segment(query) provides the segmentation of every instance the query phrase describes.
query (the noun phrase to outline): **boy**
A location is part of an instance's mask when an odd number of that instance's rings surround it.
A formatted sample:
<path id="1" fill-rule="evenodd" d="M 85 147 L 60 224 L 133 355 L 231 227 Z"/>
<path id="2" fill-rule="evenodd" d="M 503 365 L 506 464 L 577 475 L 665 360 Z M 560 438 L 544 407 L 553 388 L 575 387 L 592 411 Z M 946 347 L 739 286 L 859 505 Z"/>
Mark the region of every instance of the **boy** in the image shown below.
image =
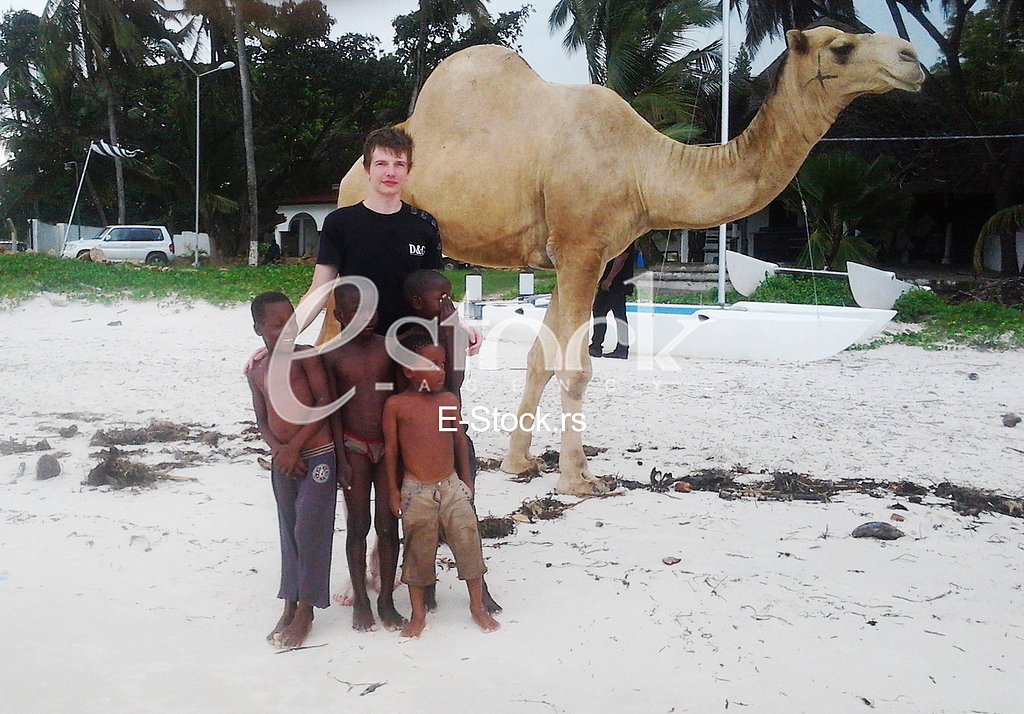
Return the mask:
<path id="1" fill-rule="evenodd" d="M 283 648 L 293 648 L 301 645 L 311 629 L 314 607 L 325 608 L 329 606 L 329 583 L 337 489 L 336 472 L 342 481 L 347 479 L 347 465 L 343 471 L 337 468 L 331 429 L 326 420 L 299 425 L 283 420 L 269 398 L 267 378 L 270 360 L 263 360 L 247 373 L 258 427 L 272 454 L 272 484 L 278 511 L 282 561 L 281 583 L 278 597 L 285 600 L 283 614 L 267 638 L 269 642 Z M 329 383 L 319 356 L 312 352 L 308 357 L 291 362 L 289 377 L 292 390 L 299 401 L 311 407 L 325 406 L 331 402 Z M 284 328 L 293 314 L 292 305 L 286 296 L 278 292 L 265 292 L 255 297 L 251 306 L 255 332 L 262 337 L 268 351 L 273 351 Z M 296 351 L 311 349 L 304 346 L 296 346 Z"/>
<path id="2" fill-rule="evenodd" d="M 424 269 L 412 273 L 406 280 L 403 287 L 404 296 L 417 317 L 430 321 L 437 321 L 439 344 L 444 350 L 445 389 L 453 393 L 461 406 L 461 388 L 465 378 L 465 333 L 451 325 L 443 325 L 455 311 L 450 297 L 451 282 L 439 272 Z M 476 455 L 473 443 L 466 433 L 469 463 L 470 487 L 475 493 L 475 481 L 477 473 Z M 492 598 L 484 580 L 483 587 L 483 599 L 486 611 L 492 614 L 500 613 L 502 609 Z M 429 586 L 425 594 L 427 610 L 431 612 L 437 610 L 435 586 Z M 464 424 L 460 426 L 464 433 L 468 430 Z M 423 329 L 418 326 L 412 329 Z"/>
<path id="3" fill-rule="evenodd" d="M 384 436 L 381 424 L 384 401 L 393 393 L 395 374 L 394 364 L 386 350 L 384 337 L 376 334 L 377 314 L 375 310 L 368 315 L 360 312 L 360 294 L 355 285 L 345 283 L 334 290 L 335 316 L 342 329 L 357 319 L 368 320 L 362 330 L 351 340 L 326 352 L 323 359 L 335 393 L 340 395 L 352 390 L 352 395 L 340 410 L 334 442 L 344 444 L 344 457 L 352 470 L 351 486 L 344 491 L 348 517 L 346 550 L 352 590 L 353 630 L 372 631 L 376 626 L 366 587 L 366 540 L 371 524 L 370 503 L 371 489 L 376 493 L 376 501 L 373 519 L 376 531 L 381 583 L 377 603 L 378 613 L 386 630 L 398 630 L 406 621 L 395 609 L 392 584 L 395 579 L 399 549 L 398 523 L 390 508 L 388 485 L 383 467 Z"/>
<path id="4" fill-rule="evenodd" d="M 426 625 L 425 589 L 435 582 L 435 560 L 439 534 L 443 533 L 455 556 L 459 577 L 467 582 L 472 618 L 484 632 L 492 632 L 501 626 L 484 608 L 482 576 L 486 570 L 472 497 L 466 438 L 460 426 L 459 403 L 456 397 L 445 389 L 444 350 L 421 332 L 413 332 L 402 339 L 403 346 L 418 356 L 416 367 L 401 367 L 409 383 L 406 390 L 389 398 L 384 407 L 385 460 L 392 512 L 402 519 L 405 542 L 402 581 L 408 584 L 412 615 L 400 634 L 406 637 L 418 637 Z M 400 494 L 398 488 L 400 459 L 404 475 Z"/>

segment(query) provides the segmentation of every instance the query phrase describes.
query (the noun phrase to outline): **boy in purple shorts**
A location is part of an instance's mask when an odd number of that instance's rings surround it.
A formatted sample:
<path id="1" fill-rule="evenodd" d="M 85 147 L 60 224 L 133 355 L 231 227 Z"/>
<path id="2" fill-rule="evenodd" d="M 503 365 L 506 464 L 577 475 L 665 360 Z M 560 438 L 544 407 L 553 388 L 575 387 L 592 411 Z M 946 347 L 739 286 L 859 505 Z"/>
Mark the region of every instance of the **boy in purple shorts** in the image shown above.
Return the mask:
<path id="1" fill-rule="evenodd" d="M 445 388 L 445 350 L 419 331 L 401 338 L 402 345 L 417 356 L 416 367 L 401 367 L 409 383 L 406 390 L 389 398 L 384 406 L 385 464 L 390 490 L 390 506 L 395 516 L 401 518 L 405 540 L 402 581 L 408 585 L 412 614 L 401 633 L 404 637 L 418 637 L 426 625 L 426 589 L 435 583 L 435 561 L 439 535 L 443 534 L 455 557 L 459 578 L 466 581 L 469 592 L 471 617 L 485 633 L 501 627 L 485 607 L 483 601 L 483 575 L 486 570 L 472 497 L 466 437 L 460 426 L 459 400 Z M 403 471 L 402 485 L 399 492 L 399 463 Z"/>
<path id="2" fill-rule="evenodd" d="M 338 482 L 347 483 L 349 478 L 347 462 L 336 463 L 331 427 L 326 419 L 306 424 L 296 424 L 286 421 L 274 407 L 269 397 L 268 371 L 271 359 L 259 361 L 247 374 L 258 427 L 272 454 L 272 484 L 278 510 L 282 561 L 281 583 L 278 597 L 285 601 L 283 614 L 267 638 L 270 643 L 286 649 L 300 646 L 309 634 L 313 619 L 313 607 L 326 608 L 330 600 L 329 583 Z M 309 356 L 291 362 L 289 376 L 291 389 L 299 402 L 312 407 L 326 406 L 332 401 L 327 376 L 320 358 L 314 351 Z M 267 292 L 256 296 L 251 305 L 255 332 L 261 336 L 268 351 L 273 351 L 284 328 L 293 314 L 292 304 L 283 293 Z M 311 348 L 296 345 L 296 352 Z"/>

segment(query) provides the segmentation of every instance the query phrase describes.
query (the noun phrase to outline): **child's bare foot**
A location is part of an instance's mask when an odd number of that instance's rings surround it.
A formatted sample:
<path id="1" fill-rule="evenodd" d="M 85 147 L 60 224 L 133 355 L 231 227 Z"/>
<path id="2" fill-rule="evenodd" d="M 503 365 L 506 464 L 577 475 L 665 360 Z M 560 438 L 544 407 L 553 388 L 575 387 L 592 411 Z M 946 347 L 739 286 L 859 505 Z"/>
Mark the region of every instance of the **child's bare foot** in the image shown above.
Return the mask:
<path id="1" fill-rule="evenodd" d="M 351 580 L 347 580 L 344 588 L 340 592 L 336 593 L 332 596 L 332 600 L 339 605 L 344 606 L 351 606 L 355 604 L 355 595 Z"/>
<path id="2" fill-rule="evenodd" d="M 396 631 L 401 629 L 407 624 L 407 620 L 396 610 L 393 600 L 386 601 L 378 600 L 378 613 L 386 630 L 391 631 Z"/>
<path id="3" fill-rule="evenodd" d="M 310 632 L 313 619 L 312 606 L 300 604 L 296 609 L 294 616 L 289 624 L 279 634 L 276 641 L 279 647 L 283 649 L 291 649 L 301 646 Z"/>
<path id="4" fill-rule="evenodd" d="M 376 630 L 376 623 L 369 602 L 362 604 L 353 603 L 353 613 L 352 626 L 354 630 L 363 632 Z"/>
<path id="5" fill-rule="evenodd" d="M 425 618 L 418 618 L 414 617 L 409 620 L 401 630 L 401 637 L 418 638 L 425 627 Z"/>
<path id="6" fill-rule="evenodd" d="M 271 644 L 276 645 L 281 632 L 292 622 L 296 608 L 296 604 L 291 602 L 286 601 L 282 615 L 272 631 L 267 635 L 267 641 Z"/>
<path id="7" fill-rule="evenodd" d="M 485 633 L 489 633 L 495 631 L 500 628 L 500 624 L 488 613 L 486 609 L 476 610 L 471 610 L 472 619 Z"/>

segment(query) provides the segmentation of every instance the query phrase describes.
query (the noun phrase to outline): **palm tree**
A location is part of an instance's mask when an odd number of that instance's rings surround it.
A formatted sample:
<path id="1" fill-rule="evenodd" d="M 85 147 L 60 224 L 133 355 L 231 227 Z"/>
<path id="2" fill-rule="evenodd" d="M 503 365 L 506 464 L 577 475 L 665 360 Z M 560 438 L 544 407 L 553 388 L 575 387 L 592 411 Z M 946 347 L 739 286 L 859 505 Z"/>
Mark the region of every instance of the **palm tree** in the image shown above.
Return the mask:
<path id="1" fill-rule="evenodd" d="M 794 180 L 781 195 L 787 209 L 798 214 L 805 213 L 810 236 L 799 263 L 812 268 L 842 269 L 847 261 L 870 263 L 893 229 L 909 215 L 912 200 L 910 194 L 897 185 L 890 176 L 892 162 L 885 157 L 868 162 L 854 154 L 845 152 L 833 152 L 813 155 L 807 159 Z"/>
<path id="2" fill-rule="evenodd" d="M 416 13 L 419 27 L 415 56 L 412 94 L 409 106 L 409 115 L 413 112 L 419 92 L 427 77 L 426 50 L 431 27 L 438 25 L 454 25 L 461 17 L 468 17 L 472 23 L 486 23 L 491 21 L 485 6 L 486 0 L 420 0 Z"/>
<path id="3" fill-rule="evenodd" d="M 156 41 L 168 35 L 163 22 L 173 15 L 156 0 L 48 0 L 44 13 L 44 26 L 51 39 L 61 41 L 67 49 L 71 65 L 82 86 L 93 86 L 106 105 L 109 142 L 119 144 L 118 135 L 117 110 L 125 81 L 133 75 L 134 69 L 152 57 Z M 118 204 L 118 221 L 124 223 L 126 210 L 122 159 L 115 158 Z"/>
<path id="4" fill-rule="evenodd" d="M 0 25 L 0 62 L 5 68 L 0 74 L 0 98 L 6 106 L 6 111 L 16 118 L 23 119 L 33 93 L 32 66 L 38 55 L 37 41 L 39 18 L 26 10 L 6 12 Z"/>
<path id="5" fill-rule="evenodd" d="M 211 57 L 215 61 L 223 56 L 225 38 L 233 36 L 239 73 L 243 114 L 243 140 L 245 153 L 248 206 L 248 227 L 250 251 L 250 260 L 254 259 L 253 246 L 258 243 L 259 231 L 258 189 L 256 172 L 251 81 L 248 52 L 245 41 L 247 36 L 254 28 L 271 22 L 276 14 L 276 9 L 268 3 L 261 0 L 233 0 L 231 8 L 216 0 L 184 0 L 185 12 L 194 14 L 201 19 L 199 26 L 186 28 L 198 38 L 200 32 L 205 31 L 210 39 Z"/>
<path id="6" fill-rule="evenodd" d="M 706 0 L 558 0 L 549 17 L 549 26 L 553 31 L 568 25 L 562 45 L 569 51 L 585 50 L 591 81 L 608 87 L 620 95 L 655 128 L 676 139 L 690 138 L 702 132 L 695 122 L 699 101 L 713 95 L 718 90 L 717 71 L 720 61 L 716 55 L 718 42 L 704 48 L 692 48 L 686 33 L 694 27 L 708 27 L 717 22 L 715 6 Z"/>
<path id="7" fill-rule="evenodd" d="M 836 20 L 852 26 L 864 29 L 857 19 L 853 0 L 746 0 L 746 33 L 745 44 L 754 52 L 764 40 L 771 38 L 780 38 L 790 29 L 803 28 L 815 21 L 825 19 Z M 927 0 L 906 0 L 912 3 L 922 3 L 927 5 Z M 891 8 L 891 3 L 904 0 L 887 0 Z M 743 5 L 742 1 L 731 3 L 738 6 Z"/>

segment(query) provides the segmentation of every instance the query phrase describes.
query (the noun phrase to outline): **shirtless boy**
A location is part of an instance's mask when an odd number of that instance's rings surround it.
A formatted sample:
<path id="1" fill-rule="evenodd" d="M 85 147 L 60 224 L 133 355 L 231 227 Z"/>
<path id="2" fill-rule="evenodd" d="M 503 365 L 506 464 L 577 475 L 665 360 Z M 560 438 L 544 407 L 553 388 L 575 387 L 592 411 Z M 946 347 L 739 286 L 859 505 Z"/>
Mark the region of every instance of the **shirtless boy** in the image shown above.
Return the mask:
<path id="1" fill-rule="evenodd" d="M 398 630 L 406 621 L 395 609 L 392 584 L 395 578 L 399 549 L 398 523 L 390 508 L 388 485 L 383 465 L 384 436 L 381 424 L 384 402 L 392 394 L 395 375 L 394 363 L 387 353 L 383 336 L 376 334 L 377 313 L 360 316 L 369 320 L 361 331 L 350 341 L 326 352 L 323 358 L 337 395 L 342 395 L 352 389 L 352 395 L 340 410 L 340 433 L 335 433 L 335 441 L 344 444 L 345 457 L 352 471 L 351 486 L 344 491 L 347 509 L 347 530 L 346 551 L 353 595 L 353 630 L 372 631 L 376 626 L 366 586 L 366 540 L 371 524 L 370 502 L 372 489 L 376 495 L 373 521 L 376 531 L 381 583 L 377 603 L 378 613 L 386 630 Z M 342 329 L 356 320 L 360 304 L 360 294 L 354 285 L 345 283 L 334 289 L 335 315 Z"/>
<path id="2" fill-rule="evenodd" d="M 445 276 L 436 271 L 423 269 L 411 274 L 405 281 L 403 289 L 405 298 L 417 317 L 430 321 L 436 320 L 439 326 L 438 335 L 439 343 L 445 350 L 445 388 L 455 395 L 461 405 L 461 390 L 465 377 L 465 361 L 464 357 L 467 339 L 465 333 L 450 324 L 444 325 L 455 311 L 450 295 L 451 283 Z M 466 432 L 469 462 L 470 485 L 475 494 L 475 481 L 477 473 L 476 456 L 473 443 Z M 486 610 L 493 615 L 503 610 L 491 596 L 485 580 L 483 586 L 483 599 Z M 425 594 L 427 611 L 436 611 L 436 588 L 430 585 Z M 461 427 L 464 434 L 467 430 L 464 423 Z"/>
<path id="3" fill-rule="evenodd" d="M 325 608 L 329 605 L 329 584 L 337 488 L 336 473 L 340 481 L 348 480 L 347 464 L 337 471 L 331 428 L 326 420 L 299 425 L 284 420 L 271 403 L 267 378 L 270 360 L 263 360 L 247 373 L 258 427 L 272 454 L 272 483 L 278 511 L 282 562 L 281 582 L 278 597 L 285 601 L 283 614 L 267 638 L 269 642 L 283 648 L 293 648 L 301 645 L 311 629 L 314 607 Z M 324 406 L 332 402 L 329 382 L 320 357 L 311 352 L 309 357 L 293 361 L 290 365 L 291 388 L 297 399 L 308 406 Z M 292 305 L 283 293 L 267 292 L 255 297 L 251 306 L 255 329 L 269 351 L 273 351 L 284 328 L 293 314 Z M 296 352 L 311 348 L 296 345 Z"/>
<path id="4" fill-rule="evenodd" d="M 486 570 L 472 497 L 466 439 L 460 423 L 458 398 L 445 389 L 444 350 L 418 331 L 402 339 L 403 345 L 419 357 L 416 367 L 401 367 L 409 383 L 406 390 L 389 398 L 384 406 L 385 463 L 390 489 L 390 505 L 395 516 L 402 519 L 405 542 L 402 581 L 408 585 L 412 615 L 400 634 L 406 637 L 418 637 L 424 628 L 426 614 L 425 589 L 435 583 L 435 560 L 439 536 L 442 532 L 454 555 L 459 578 L 467 582 L 472 618 L 485 633 L 501 627 L 483 605 L 483 575 Z M 400 493 L 398 488 L 400 462 L 404 473 Z"/>

